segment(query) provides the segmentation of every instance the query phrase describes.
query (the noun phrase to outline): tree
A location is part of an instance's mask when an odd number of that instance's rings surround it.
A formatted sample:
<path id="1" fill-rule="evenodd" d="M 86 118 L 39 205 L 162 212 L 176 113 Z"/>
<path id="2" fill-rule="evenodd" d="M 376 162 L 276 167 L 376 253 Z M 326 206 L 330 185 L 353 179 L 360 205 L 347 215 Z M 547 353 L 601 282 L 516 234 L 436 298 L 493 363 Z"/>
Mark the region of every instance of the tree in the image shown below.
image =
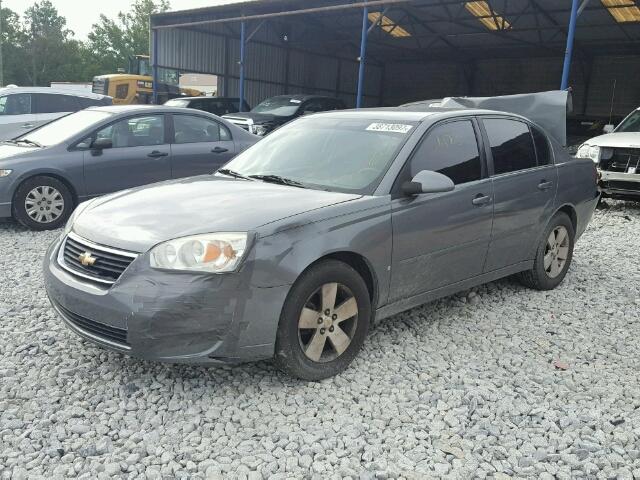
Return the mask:
<path id="1" fill-rule="evenodd" d="M 73 32 L 66 28 L 66 19 L 58 14 L 57 10 L 52 4 L 50 0 L 42 0 L 26 10 L 23 28 L 23 34 L 26 39 L 26 52 L 29 62 L 23 62 L 27 65 L 26 72 L 26 81 L 32 85 L 49 85 L 51 81 L 68 80 L 75 80 L 81 70 L 82 58 L 80 54 L 81 48 L 80 43 L 73 39 Z"/>
<path id="2" fill-rule="evenodd" d="M 2 20 L 2 36 L 3 64 L 4 84 L 19 84 L 25 82 L 26 75 L 26 71 L 24 63 L 25 51 L 24 46 L 26 42 L 26 38 L 21 25 L 19 16 L 14 12 L 7 8 L 3 8 L 0 16 Z"/>
<path id="3" fill-rule="evenodd" d="M 102 73 L 115 73 L 118 68 L 126 68 L 129 57 L 137 54 L 148 55 L 150 50 L 149 41 L 150 36 L 149 27 L 149 18 L 151 14 L 167 11 L 169 7 L 169 0 L 136 0 L 128 12 L 120 12 L 116 21 L 101 15 L 98 23 L 93 25 L 93 29 L 88 36 L 87 51 L 95 57 L 89 69 L 93 71 L 91 76 Z"/>

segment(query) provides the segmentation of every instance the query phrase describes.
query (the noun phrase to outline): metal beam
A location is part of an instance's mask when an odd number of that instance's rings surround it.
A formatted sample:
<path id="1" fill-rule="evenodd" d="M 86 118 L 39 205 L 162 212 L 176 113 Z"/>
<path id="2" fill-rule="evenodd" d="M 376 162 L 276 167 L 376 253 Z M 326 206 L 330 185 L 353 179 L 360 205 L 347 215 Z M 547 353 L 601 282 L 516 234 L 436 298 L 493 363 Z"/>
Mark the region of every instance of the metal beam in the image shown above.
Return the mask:
<path id="1" fill-rule="evenodd" d="M 159 80 L 158 63 L 158 32 L 151 30 L 152 44 L 152 104 L 158 104 L 158 84 Z"/>
<path id="2" fill-rule="evenodd" d="M 356 108 L 361 108 L 364 91 L 365 70 L 366 52 L 368 32 L 368 7 L 365 2 L 363 9 L 362 23 L 361 42 L 360 48 L 359 69 L 356 104 Z"/>
<path id="3" fill-rule="evenodd" d="M 246 32 L 246 24 L 243 20 L 241 23 L 240 50 L 240 60 L 239 64 L 240 68 L 239 89 L 239 110 L 240 112 L 244 111 L 244 101 L 245 97 L 244 93 L 245 81 L 245 67 L 244 69 L 245 61 Z"/>
<path id="4" fill-rule="evenodd" d="M 406 3 L 412 0 L 372 0 L 368 2 L 364 1 L 346 4 L 304 9 L 286 11 L 264 14 L 260 14 L 245 16 L 211 20 L 206 20 L 193 22 L 164 25 L 157 25 L 152 28 L 156 29 L 179 28 L 188 26 L 205 25 L 235 22 L 239 22 L 262 19 L 291 16 L 315 13 L 324 13 L 364 7 L 367 6 L 388 5 L 402 3 Z"/>
<path id="5" fill-rule="evenodd" d="M 567 44 L 565 54 L 561 86 L 561 90 L 566 90 L 568 86 L 573 51 L 573 47 L 575 36 L 579 0 L 572 0 L 572 7 L 567 39 Z"/>

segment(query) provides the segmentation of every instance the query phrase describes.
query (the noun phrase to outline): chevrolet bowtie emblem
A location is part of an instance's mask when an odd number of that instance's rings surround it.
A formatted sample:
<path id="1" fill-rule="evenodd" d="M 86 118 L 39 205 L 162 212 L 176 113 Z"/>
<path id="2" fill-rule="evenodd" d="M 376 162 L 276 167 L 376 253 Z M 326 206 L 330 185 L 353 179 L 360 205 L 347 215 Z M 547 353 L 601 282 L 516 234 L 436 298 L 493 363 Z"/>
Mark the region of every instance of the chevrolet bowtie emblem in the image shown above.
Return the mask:
<path id="1" fill-rule="evenodd" d="M 80 262 L 83 266 L 93 266 L 98 258 L 93 257 L 89 252 L 84 252 L 77 257 Z"/>

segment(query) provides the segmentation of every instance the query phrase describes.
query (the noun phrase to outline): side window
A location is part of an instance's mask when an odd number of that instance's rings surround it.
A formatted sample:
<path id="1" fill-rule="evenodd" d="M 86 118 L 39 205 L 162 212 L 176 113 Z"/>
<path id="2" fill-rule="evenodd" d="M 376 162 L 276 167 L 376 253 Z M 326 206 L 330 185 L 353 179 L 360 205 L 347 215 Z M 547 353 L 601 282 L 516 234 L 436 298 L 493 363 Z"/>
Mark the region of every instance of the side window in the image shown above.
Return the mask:
<path id="1" fill-rule="evenodd" d="M 31 104 L 31 94 L 13 94 L 0 97 L 0 115 L 20 115 L 32 113 Z"/>
<path id="2" fill-rule="evenodd" d="M 75 112 L 80 109 L 80 105 L 76 97 L 68 95 L 50 94 L 34 94 L 36 105 L 36 113 L 52 113 L 71 112 Z"/>
<path id="3" fill-rule="evenodd" d="M 542 166 L 551 164 L 552 160 L 549 143 L 547 138 L 545 134 L 535 127 L 530 127 L 533 135 L 537 156 L 537 162 L 538 166 Z"/>
<path id="4" fill-rule="evenodd" d="M 492 152 L 494 168 L 494 172 L 496 175 L 515 171 L 528 169 L 536 167 L 537 163 L 535 153 L 532 137 L 528 125 L 520 121 L 505 119 L 483 119 Z"/>
<path id="5" fill-rule="evenodd" d="M 94 99 L 86 97 L 77 97 L 77 99 L 80 104 L 81 109 L 88 108 L 92 106 L 100 106 L 107 105 L 104 100 L 100 99 Z"/>
<path id="6" fill-rule="evenodd" d="M 426 170 L 438 172 L 452 179 L 456 185 L 482 179 L 482 166 L 475 131 L 471 121 L 463 120 L 438 125 L 428 132 L 414 153 L 410 161 L 410 177 L 413 178 L 419 171 Z"/>
<path id="7" fill-rule="evenodd" d="M 96 139 L 110 139 L 112 143 L 113 148 L 160 145 L 164 143 L 164 115 L 151 115 L 153 116 L 134 117 L 121 120 L 98 131 L 95 135 Z"/>
<path id="8" fill-rule="evenodd" d="M 129 89 L 129 84 L 121 84 L 116 86 L 115 97 L 115 98 L 120 99 L 126 99 L 128 95 Z"/>
<path id="9" fill-rule="evenodd" d="M 221 129 L 221 126 L 216 122 L 199 116 L 183 115 L 173 115 L 174 122 L 175 140 L 175 144 L 182 144 L 208 142 L 215 142 L 227 139 L 222 137 L 227 136 L 228 132 L 225 128 Z"/>

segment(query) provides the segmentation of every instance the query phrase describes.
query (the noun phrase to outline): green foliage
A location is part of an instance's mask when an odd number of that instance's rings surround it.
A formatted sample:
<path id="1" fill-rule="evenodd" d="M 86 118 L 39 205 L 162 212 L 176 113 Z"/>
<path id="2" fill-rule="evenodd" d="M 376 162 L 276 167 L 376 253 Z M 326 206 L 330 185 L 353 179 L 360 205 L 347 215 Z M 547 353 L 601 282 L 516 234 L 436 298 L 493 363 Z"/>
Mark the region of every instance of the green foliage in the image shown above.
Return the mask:
<path id="1" fill-rule="evenodd" d="M 66 19 L 60 15 L 50 0 L 41 0 L 29 7 L 21 18 L 14 12 L 6 8 L 2 9 L 2 29 L 4 68 L 4 83 L 8 84 L 48 86 L 52 81 L 91 81 L 94 75 L 116 73 L 118 68 L 126 68 L 129 55 L 149 54 L 149 14 L 169 10 L 169 0 L 134 0 L 128 12 L 120 12 L 116 19 L 110 19 L 102 14 L 98 23 L 94 24 L 86 42 L 76 40 L 72 31 L 67 28 Z"/>

